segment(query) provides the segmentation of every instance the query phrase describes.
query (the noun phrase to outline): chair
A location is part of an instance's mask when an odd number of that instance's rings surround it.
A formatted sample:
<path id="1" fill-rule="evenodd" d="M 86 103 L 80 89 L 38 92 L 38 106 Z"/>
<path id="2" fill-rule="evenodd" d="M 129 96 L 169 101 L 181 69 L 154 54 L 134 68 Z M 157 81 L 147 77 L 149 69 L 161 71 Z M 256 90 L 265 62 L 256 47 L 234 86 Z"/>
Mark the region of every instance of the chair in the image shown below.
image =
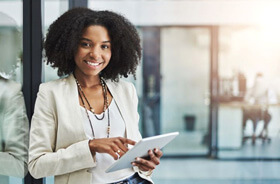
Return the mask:
<path id="1" fill-rule="evenodd" d="M 269 113 L 267 108 L 259 105 L 249 105 L 251 106 L 247 106 L 243 107 L 243 121 L 242 125 L 243 129 L 243 136 L 242 143 L 244 144 L 247 139 L 252 139 L 252 144 L 254 145 L 256 141 L 256 139 L 261 139 L 263 143 L 266 141 L 270 142 L 271 140 L 268 136 L 268 125 L 271 119 L 271 115 Z M 252 136 L 244 136 L 244 132 L 247 122 L 247 120 L 252 120 L 253 124 L 253 132 Z M 264 121 L 264 125 L 262 130 L 259 136 L 256 136 L 256 130 L 258 122 L 261 122 L 259 121 Z"/>

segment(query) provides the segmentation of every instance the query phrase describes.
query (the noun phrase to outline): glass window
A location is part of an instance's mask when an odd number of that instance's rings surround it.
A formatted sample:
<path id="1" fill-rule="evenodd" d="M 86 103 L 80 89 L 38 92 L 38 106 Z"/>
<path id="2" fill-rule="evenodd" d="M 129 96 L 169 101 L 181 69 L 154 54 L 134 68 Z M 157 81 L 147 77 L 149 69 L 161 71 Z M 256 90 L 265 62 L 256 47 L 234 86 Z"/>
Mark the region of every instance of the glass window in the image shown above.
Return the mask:
<path id="1" fill-rule="evenodd" d="M 45 0 L 43 5 L 43 16 L 42 14 L 43 20 L 43 31 L 44 39 L 50 25 L 61 15 L 68 10 L 69 5 L 68 4 L 68 0 Z M 59 78 L 57 74 L 57 69 L 53 69 L 51 66 L 46 64 L 46 62 L 43 62 L 42 68 L 43 66 L 42 73 L 42 82 L 46 82 L 57 79 Z M 43 58 L 43 61 L 47 59 L 45 58 Z"/>
<path id="2" fill-rule="evenodd" d="M 180 135 L 164 150 L 166 154 L 207 154 L 208 150 L 208 146 L 204 139 L 208 131 L 209 109 L 209 101 L 210 53 L 210 32 L 208 28 L 194 27 L 196 28 L 184 27 L 169 27 L 161 29 L 161 46 L 160 50 L 161 64 L 161 110 L 161 129 L 162 133 L 174 131 L 179 131 Z"/>

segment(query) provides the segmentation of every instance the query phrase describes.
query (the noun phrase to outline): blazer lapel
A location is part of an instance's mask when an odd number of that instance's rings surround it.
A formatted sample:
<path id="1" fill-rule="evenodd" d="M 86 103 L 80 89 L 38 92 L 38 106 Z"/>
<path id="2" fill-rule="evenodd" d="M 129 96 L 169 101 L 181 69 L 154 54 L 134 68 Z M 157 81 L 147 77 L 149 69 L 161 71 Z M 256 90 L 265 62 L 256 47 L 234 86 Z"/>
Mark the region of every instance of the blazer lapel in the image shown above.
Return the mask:
<path id="1" fill-rule="evenodd" d="M 129 131 L 130 126 L 129 122 L 129 118 L 126 112 L 127 112 L 126 107 L 123 105 L 122 100 L 126 100 L 121 97 L 126 95 L 122 94 L 121 95 L 122 91 L 120 91 L 116 83 L 110 81 L 106 81 L 106 84 L 114 99 L 116 103 L 118 108 L 119 108 L 120 113 L 125 123 L 126 130 L 126 134 L 127 138 L 131 138 L 131 131 Z"/>
<path id="2" fill-rule="evenodd" d="M 70 112 L 71 117 L 70 120 L 75 120 L 73 121 L 68 121 L 76 124 L 72 125 L 77 131 L 77 135 L 81 135 L 83 136 L 79 138 L 82 139 L 87 139 L 84 129 L 83 122 L 84 124 L 84 119 L 82 115 L 81 108 L 79 102 L 79 98 L 77 85 L 74 77 L 71 73 L 67 79 L 67 81 L 69 88 L 67 91 L 69 91 L 69 96 L 66 97 L 66 98 L 68 102 L 68 108 L 72 110 Z"/>

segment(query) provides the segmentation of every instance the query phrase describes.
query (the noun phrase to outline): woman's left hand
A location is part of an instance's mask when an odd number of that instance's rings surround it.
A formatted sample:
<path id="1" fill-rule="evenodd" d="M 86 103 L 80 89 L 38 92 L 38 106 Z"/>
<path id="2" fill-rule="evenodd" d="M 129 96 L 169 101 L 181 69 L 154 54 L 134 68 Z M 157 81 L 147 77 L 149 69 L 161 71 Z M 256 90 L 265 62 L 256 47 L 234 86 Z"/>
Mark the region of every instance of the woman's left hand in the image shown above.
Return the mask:
<path id="1" fill-rule="evenodd" d="M 150 171 L 155 169 L 158 164 L 159 166 L 160 162 L 160 158 L 161 158 L 163 154 L 161 150 L 156 148 L 153 150 L 149 150 L 148 153 L 149 154 L 149 158 L 143 158 L 137 157 L 133 163 L 132 161 L 132 165 L 135 166 L 136 166 L 142 171 Z"/>

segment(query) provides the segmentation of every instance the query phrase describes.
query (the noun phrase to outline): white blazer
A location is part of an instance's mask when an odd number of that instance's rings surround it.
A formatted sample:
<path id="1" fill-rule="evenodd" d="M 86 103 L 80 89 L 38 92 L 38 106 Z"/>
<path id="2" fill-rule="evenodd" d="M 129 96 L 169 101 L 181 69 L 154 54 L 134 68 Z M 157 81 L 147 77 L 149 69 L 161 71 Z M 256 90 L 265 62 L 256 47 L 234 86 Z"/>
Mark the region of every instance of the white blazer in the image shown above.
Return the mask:
<path id="1" fill-rule="evenodd" d="M 90 184 L 92 175 L 88 169 L 96 166 L 96 159 L 91 154 L 88 143 L 89 141 L 85 134 L 83 126 L 83 118 L 80 109 L 79 99 L 77 85 L 72 74 L 65 78 L 53 81 L 47 83 L 41 84 L 37 96 L 34 113 L 32 118 L 30 134 L 29 161 L 28 166 L 30 174 L 35 178 L 40 178 L 50 176 L 55 176 L 55 184 Z M 106 83 L 119 109 L 126 126 L 126 134 L 127 138 L 138 141 L 142 138 L 138 128 L 139 116 L 137 111 L 138 99 L 134 86 L 130 83 L 122 81 L 116 82 L 107 81 Z M 140 176 L 152 182 L 150 177 L 140 172 Z M 139 172 L 138 168 L 134 167 L 135 172 Z"/>

